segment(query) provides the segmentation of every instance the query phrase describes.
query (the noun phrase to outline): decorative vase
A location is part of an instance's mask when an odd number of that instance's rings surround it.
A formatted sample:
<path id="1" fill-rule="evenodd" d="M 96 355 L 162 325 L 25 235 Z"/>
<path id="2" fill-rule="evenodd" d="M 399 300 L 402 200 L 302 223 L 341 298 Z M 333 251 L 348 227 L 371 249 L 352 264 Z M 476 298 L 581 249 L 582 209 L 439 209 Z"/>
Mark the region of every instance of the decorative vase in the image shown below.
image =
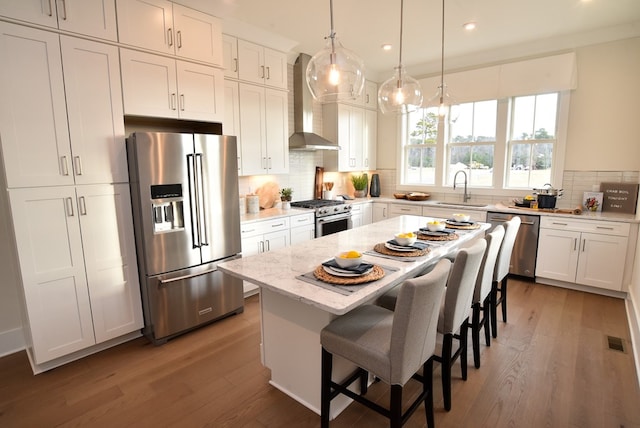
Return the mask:
<path id="1" fill-rule="evenodd" d="M 290 196 L 289 198 L 282 197 L 281 200 L 281 209 L 285 210 L 289 210 L 291 207 L 291 200 Z"/>
<path id="2" fill-rule="evenodd" d="M 379 175 L 377 174 L 373 174 L 372 177 L 369 192 L 370 196 L 375 197 L 379 197 L 380 195 L 380 186 Z"/>
<path id="3" fill-rule="evenodd" d="M 357 198 L 362 198 L 366 196 L 366 190 L 355 190 L 354 195 Z"/>

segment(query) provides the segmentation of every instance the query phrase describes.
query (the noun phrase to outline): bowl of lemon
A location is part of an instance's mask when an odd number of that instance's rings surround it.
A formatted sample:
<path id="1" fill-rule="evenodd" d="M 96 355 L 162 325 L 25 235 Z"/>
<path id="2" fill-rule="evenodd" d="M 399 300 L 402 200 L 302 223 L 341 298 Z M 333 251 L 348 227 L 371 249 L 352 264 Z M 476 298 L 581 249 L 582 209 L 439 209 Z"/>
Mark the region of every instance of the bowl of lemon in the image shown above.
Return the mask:
<path id="1" fill-rule="evenodd" d="M 410 246 L 414 244 L 416 242 L 417 236 L 415 233 L 411 232 L 405 232 L 403 233 L 398 233 L 393 236 L 395 236 L 395 240 L 399 245 L 404 246 Z"/>
<path id="2" fill-rule="evenodd" d="M 432 232 L 444 231 L 445 227 L 445 223 L 440 221 L 434 220 L 427 222 L 427 229 Z"/>
<path id="3" fill-rule="evenodd" d="M 454 213 L 453 215 L 453 219 L 457 222 L 469 222 L 470 218 L 470 215 L 462 213 Z"/>
<path id="4" fill-rule="evenodd" d="M 338 265 L 342 268 L 350 268 L 359 266 L 362 262 L 362 255 L 360 252 L 353 250 L 342 252 L 335 256 L 335 260 Z"/>

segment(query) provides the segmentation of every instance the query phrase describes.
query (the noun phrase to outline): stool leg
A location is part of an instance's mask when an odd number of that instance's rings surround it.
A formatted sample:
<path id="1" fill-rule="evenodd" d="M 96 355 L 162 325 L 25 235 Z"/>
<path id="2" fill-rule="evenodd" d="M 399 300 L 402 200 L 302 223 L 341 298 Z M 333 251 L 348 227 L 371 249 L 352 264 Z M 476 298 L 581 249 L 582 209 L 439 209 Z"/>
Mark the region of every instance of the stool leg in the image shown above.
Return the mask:
<path id="1" fill-rule="evenodd" d="M 460 356 L 461 368 L 462 379 L 466 381 L 467 377 L 467 360 L 468 338 L 468 317 L 462 324 L 460 331 L 460 344 L 461 352 Z"/>
<path id="2" fill-rule="evenodd" d="M 424 402 L 427 422 L 427 428 L 434 428 L 435 426 L 434 418 L 433 399 L 433 384 L 432 380 L 433 376 L 433 358 L 430 358 L 423 366 L 423 389 L 426 393 Z"/>
<path id="3" fill-rule="evenodd" d="M 471 326 L 472 332 L 472 343 L 474 360 L 474 364 L 476 368 L 480 368 L 480 347 L 479 343 L 480 339 L 480 303 L 474 303 L 472 310 L 472 322 Z"/>
<path id="4" fill-rule="evenodd" d="M 442 381 L 444 405 L 445 410 L 449 411 L 451 408 L 451 363 L 452 346 L 453 334 L 445 334 L 443 338 L 441 365 L 442 371 Z"/>
<path id="5" fill-rule="evenodd" d="M 497 338 L 497 289 L 498 285 L 497 281 L 492 281 L 491 300 L 490 308 L 491 316 L 491 327 L 493 338 Z"/>
<path id="6" fill-rule="evenodd" d="M 321 428 L 329 428 L 330 411 L 331 391 L 332 361 L 332 354 L 322 348 L 321 369 Z"/>
<path id="7" fill-rule="evenodd" d="M 402 425 L 402 385 L 391 385 L 391 389 L 390 408 L 390 428 L 400 428 Z"/>
<path id="8" fill-rule="evenodd" d="M 507 323 L 507 277 L 505 276 L 506 277 L 502 280 L 501 289 L 501 300 L 502 312 L 503 322 Z"/>
<path id="9" fill-rule="evenodd" d="M 483 303 L 483 323 L 484 327 L 485 339 L 486 346 L 491 346 L 490 333 L 490 307 L 491 303 L 490 302 L 491 298 L 490 295 L 485 298 L 485 300 Z"/>

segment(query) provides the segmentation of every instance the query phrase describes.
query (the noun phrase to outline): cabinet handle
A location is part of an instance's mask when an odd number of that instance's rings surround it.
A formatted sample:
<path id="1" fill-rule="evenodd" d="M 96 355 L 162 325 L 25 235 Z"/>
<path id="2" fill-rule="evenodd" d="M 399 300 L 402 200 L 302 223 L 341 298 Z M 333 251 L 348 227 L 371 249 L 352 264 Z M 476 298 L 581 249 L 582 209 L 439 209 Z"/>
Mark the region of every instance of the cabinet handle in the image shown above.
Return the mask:
<path id="1" fill-rule="evenodd" d="M 180 110 L 183 111 L 185 110 L 185 98 L 184 94 L 180 94 Z"/>
<path id="2" fill-rule="evenodd" d="M 233 72 L 236 73 L 238 72 L 238 59 L 236 58 L 233 59 L 234 63 L 234 68 Z"/>
<path id="3" fill-rule="evenodd" d="M 271 225 L 272 228 L 279 227 L 285 226 L 284 225 L 284 223 L 278 223 L 280 224 L 275 224 Z"/>
<path id="4" fill-rule="evenodd" d="M 74 216 L 73 201 L 71 197 L 67 197 L 66 200 L 67 214 L 69 217 L 73 217 Z"/>
<path id="5" fill-rule="evenodd" d="M 272 169 L 272 161 L 271 157 L 268 157 L 267 166 L 268 169 Z"/>
<path id="6" fill-rule="evenodd" d="M 75 156 L 74 159 L 74 163 L 73 163 L 75 175 L 80 176 L 78 175 L 82 175 L 82 166 L 80 156 Z"/>
<path id="7" fill-rule="evenodd" d="M 569 224 L 565 223 L 553 222 L 551 223 L 555 225 L 567 226 Z"/>
<path id="8" fill-rule="evenodd" d="M 63 8 L 63 20 L 67 20 L 66 2 L 66 0 L 61 0 Z"/>
<path id="9" fill-rule="evenodd" d="M 585 250 L 586 243 L 586 239 L 587 238 L 583 239 L 582 250 L 583 253 Z"/>
<path id="10" fill-rule="evenodd" d="M 265 67 L 263 66 L 261 66 L 262 73 L 261 78 L 264 79 L 265 77 Z"/>
<path id="11" fill-rule="evenodd" d="M 83 196 L 79 197 L 79 214 L 82 215 L 87 215 L 86 204 L 85 198 L 86 197 Z"/>
<path id="12" fill-rule="evenodd" d="M 266 68 L 267 75 L 266 73 L 266 79 L 269 80 L 270 78 L 270 68 L 268 65 Z"/>
<path id="13" fill-rule="evenodd" d="M 266 247 L 267 247 L 266 251 L 270 251 L 270 241 L 268 240 L 266 240 L 266 245 L 267 243 Z"/>
<path id="14" fill-rule="evenodd" d="M 181 34 L 181 30 L 178 30 L 176 33 L 177 47 L 180 48 L 182 47 Z"/>
<path id="15" fill-rule="evenodd" d="M 596 229 L 610 230 L 613 231 L 614 229 L 613 227 L 597 226 L 596 225 Z"/>
<path id="16" fill-rule="evenodd" d="M 173 46 L 173 33 L 171 28 L 170 27 L 167 31 L 168 39 L 168 44 L 169 46 Z"/>
<path id="17" fill-rule="evenodd" d="M 242 233 L 250 233 L 255 231 L 255 229 L 252 229 L 248 230 L 242 230 Z"/>
<path id="18" fill-rule="evenodd" d="M 366 94 L 366 104 L 369 104 L 370 100 L 370 95 L 368 94 Z"/>
<path id="19" fill-rule="evenodd" d="M 67 176 L 69 175 L 69 171 L 67 157 L 66 155 L 65 155 L 61 157 L 61 166 L 62 174 L 63 176 Z"/>
<path id="20" fill-rule="evenodd" d="M 171 93 L 170 100 L 170 109 L 172 110 L 176 110 L 176 93 Z"/>
<path id="21" fill-rule="evenodd" d="M 48 16 L 52 17 L 52 0 L 48 0 L 48 4 L 49 8 Z"/>
<path id="22" fill-rule="evenodd" d="M 261 247 L 259 251 L 263 253 L 265 252 L 265 250 L 264 241 L 260 241 L 260 247 Z"/>
<path id="23" fill-rule="evenodd" d="M 574 238 L 574 251 L 578 250 L 577 249 L 577 238 Z"/>

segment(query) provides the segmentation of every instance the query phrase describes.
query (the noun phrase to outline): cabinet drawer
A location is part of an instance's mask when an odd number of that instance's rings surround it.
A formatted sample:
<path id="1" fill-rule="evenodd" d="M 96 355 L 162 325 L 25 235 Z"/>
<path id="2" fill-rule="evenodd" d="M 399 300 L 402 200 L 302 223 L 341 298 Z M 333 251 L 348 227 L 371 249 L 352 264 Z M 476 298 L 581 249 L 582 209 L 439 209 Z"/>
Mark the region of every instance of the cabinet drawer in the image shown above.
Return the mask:
<path id="1" fill-rule="evenodd" d="M 290 222 L 288 217 L 283 217 L 274 219 L 243 224 L 241 226 L 241 238 L 243 239 L 246 237 L 278 231 L 287 230 L 290 228 Z"/>
<path id="2" fill-rule="evenodd" d="M 540 226 L 542 228 L 561 230 L 596 233 L 620 236 L 628 236 L 629 234 L 630 227 L 629 223 L 593 220 L 583 220 L 567 219 L 555 217 L 542 216 Z"/>
<path id="3" fill-rule="evenodd" d="M 292 216 L 290 218 L 290 224 L 291 228 L 293 228 L 306 225 L 315 225 L 314 217 L 314 213 L 309 213 L 307 214 L 298 215 Z"/>
<path id="4" fill-rule="evenodd" d="M 389 211 L 392 216 L 405 215 L 422 215 L 422 210 L 421 206 L 414 206 L 399 204 L 389 204 Z"/>

